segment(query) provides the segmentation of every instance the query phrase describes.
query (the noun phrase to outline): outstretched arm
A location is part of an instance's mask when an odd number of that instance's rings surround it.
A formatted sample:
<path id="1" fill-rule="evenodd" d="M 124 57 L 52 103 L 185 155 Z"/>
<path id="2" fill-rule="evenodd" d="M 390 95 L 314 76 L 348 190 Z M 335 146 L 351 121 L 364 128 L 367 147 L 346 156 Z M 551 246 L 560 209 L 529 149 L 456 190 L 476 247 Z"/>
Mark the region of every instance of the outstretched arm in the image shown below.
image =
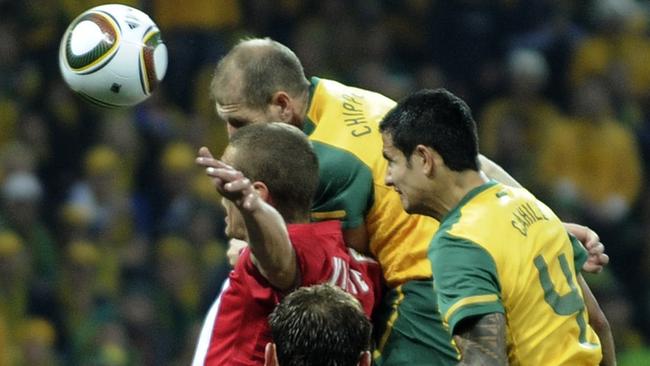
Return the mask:
<path id="1" fill-rule="evenodd" d="M 284 290 L 294 287 L 297 281 L 298 273 L 295 252 L 290 242 L 285 222 L 277 210 L 263 200 L 251 181 L 240 172 L 226 164 L 212 157 L 207 148 L 200 148 L 197 164 L 206 168 L 206 172 L 216 189 L 223 197 L 232 202 L 242 215 L 247 229 L 249 243 L 254 263 L 260 271 L 274 287 Z"/>
<path id="2" fill-rule="evenodd" d="M 590 325 L 594 330 L 598 336 L 600 341 L 603 355 L 600 365 L 605 366 L 616 366 L 615 348 L 610 326 L 608 321 L 582 275 L 578 274 L 577 273 L 578 283 L 582 290 L 585 304 L 587 309 Z"/>
<path id="3" fill-rule="evenodd" d="M 588 260 L 583 264 L 582 270 L 589 273 L 597 273 L 601 272 L 603 268 L 609 261 L 609 256 L 604 253 L 605 248 L 596 232 L 585 226 L 573 223 L 563 223 L 566 230 L 582 243 L 588 253 Z"/>
<path id="4" fill-rule="evenodd" d="M 463 320 L 460 324 L 456 326 L 453 337 L 461 353 L 461 361 L 458 365 L 488 365 L 493 366 L 508 365 L 507 349 L 506 344 L 506 324 L 504 315 L 501 313 L 492 313 Z"/>
<path id="5" fill-rule="evenodd" d="M 479 154 L 479 160 L 481 169 L 488 177 L 506 185 L 513 187 L 522 188 L 521 184 L 517 181 L 500 166 L 493 161 L 481 154 Z"/>

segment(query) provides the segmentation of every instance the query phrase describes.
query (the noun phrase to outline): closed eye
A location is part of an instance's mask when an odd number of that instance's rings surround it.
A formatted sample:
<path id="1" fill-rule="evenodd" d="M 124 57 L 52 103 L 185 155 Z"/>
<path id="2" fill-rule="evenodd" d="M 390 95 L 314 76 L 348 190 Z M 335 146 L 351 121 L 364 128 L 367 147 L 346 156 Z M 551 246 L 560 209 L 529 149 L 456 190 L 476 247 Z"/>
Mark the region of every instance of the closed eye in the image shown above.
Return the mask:
<path id="1" fill-rule="evenodd" d="M 229 118 L 227 122 L 230 125 L 234 128 L 240 128 L 250 124 L 248 121 L 242 119 L 236 118 Z"/>

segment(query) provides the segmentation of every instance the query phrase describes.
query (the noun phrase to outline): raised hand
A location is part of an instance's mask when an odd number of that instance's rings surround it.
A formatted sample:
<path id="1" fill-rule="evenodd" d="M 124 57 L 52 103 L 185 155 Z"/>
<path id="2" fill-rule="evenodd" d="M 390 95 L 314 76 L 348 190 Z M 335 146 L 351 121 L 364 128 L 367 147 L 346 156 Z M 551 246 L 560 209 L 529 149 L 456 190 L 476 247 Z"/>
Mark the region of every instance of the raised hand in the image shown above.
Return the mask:
<path id="1" fill-rule="evenodd" d="M 208 148 L 202 147 L 199 151 L 196 161 L 198 165 L 206 168 L 206 173 L 211 179 L 214 187 L 223 197 L 233 202 L 239 208 L 249 211 L 253 211 L 260 206 L 260 198 L 256 191 L 252 182 L 239 171 L 220 160 L 214 158 Z"/>
<path id="2" fill-rule="evenodd" d="M 605 246 L 601 241 L 597 233 L 588 227 L 572 223 L 564 223 L 565 228 L 582 243 L 588 253 L 588 259 L 583 266 L 583 271 L 590 273 L 598 273 L 602 271 L 604 267 L 609 263 L 609 257 L 605 252 Z"/>

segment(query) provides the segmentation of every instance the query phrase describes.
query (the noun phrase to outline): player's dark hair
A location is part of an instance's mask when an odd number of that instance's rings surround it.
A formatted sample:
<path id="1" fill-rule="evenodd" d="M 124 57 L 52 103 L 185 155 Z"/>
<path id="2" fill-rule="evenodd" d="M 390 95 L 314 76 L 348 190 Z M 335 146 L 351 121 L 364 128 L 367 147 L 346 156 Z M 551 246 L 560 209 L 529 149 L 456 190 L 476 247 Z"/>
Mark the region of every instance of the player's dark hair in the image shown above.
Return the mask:
<path id="1" fill-rule="evenodd" d="M 227 55 L 222 58 L 216 67 L 211 86 L 211 93 L 215 100 L 222 104 L 236 101 L 226 99 L 235 97 L 240 99 L 236 100 L 252 108 L 259 109 L 266 107 L 271 101 L 272 95 L 278 91 L 284 91 L 293 97 L 299 96 L 308 90 L 309 83 L 305 76 L 301 62 L 292 50 L 278 42 L 267 38 L 257 39 L 246 39 L 239 42 Z"/>
<path id="2" fill-rule="evenodd" d="M 291 223 L 308 218 L 312 200 L 315 194 L 319 182 L 318 161 L 311 144 L 304 133 L 294 126 L 282 123 L 270 123 L 266 124 L 252 124 L 239 129 L 231 136 L 229 145 L 236 150 L 232 165 L 253 181 L 260 181 L 266 184 L 272 197 L 273 206 L 277 209 L 287 222 Z"/>
<path id="3" fill-rule="evenodd" d="M 384 118 L 380 124 L 380 131 L 390 135 L 396 148 L 409 158 L 419 143 L 432 148 L 441 155 L 447 167 L 455 171 L 472 170 L 479 171 L 477 128 L 469 107 L 464 101 L 445 89 L 425 90 L 417 92 L 400 101 Z"/>
<path id="4" fill-rule="evenodd" d="M 357 366 L 361 353 L 370 350 L 371 324 L 354 297 L 337 287 L 325 284 L 301 288 L 288 295 L 282 301 L 268 317 L 273 340 L 276 345 L 279 364 L 283 366 Z"/>

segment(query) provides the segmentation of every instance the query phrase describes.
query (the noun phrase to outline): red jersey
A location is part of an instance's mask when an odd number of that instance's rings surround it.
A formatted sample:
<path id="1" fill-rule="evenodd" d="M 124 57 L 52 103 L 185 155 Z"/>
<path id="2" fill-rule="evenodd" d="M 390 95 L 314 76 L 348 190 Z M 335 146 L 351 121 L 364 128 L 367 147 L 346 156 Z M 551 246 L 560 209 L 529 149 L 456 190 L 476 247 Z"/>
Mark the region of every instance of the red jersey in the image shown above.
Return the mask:
<path id="1" fill-rule="evenodd" d="M 226 281 L 219 296 L 213 304 L 203 325 L 193 362 L 193 366 L 206 365 L 262 365 L 264 361 L 264 348 L 271 339 L 268 323 L 268 316 L 286 293 L 277 290 L 266 280 L 252 262 L 250 250 L 245 249 L 235 267 Z M 370 318 L 375 305 L 379 303 L 382 277 L 380 267 L 374 260 L 360 255 L 347 247 L 343 240 L 339 221 L 326 221 L 317 223 L 288 225 L 288 233 L 295 252 L 301 278 L 301 286 L 325 283 L 336 285 L 355 296 L 361 303 L 366 313 Z"/>

